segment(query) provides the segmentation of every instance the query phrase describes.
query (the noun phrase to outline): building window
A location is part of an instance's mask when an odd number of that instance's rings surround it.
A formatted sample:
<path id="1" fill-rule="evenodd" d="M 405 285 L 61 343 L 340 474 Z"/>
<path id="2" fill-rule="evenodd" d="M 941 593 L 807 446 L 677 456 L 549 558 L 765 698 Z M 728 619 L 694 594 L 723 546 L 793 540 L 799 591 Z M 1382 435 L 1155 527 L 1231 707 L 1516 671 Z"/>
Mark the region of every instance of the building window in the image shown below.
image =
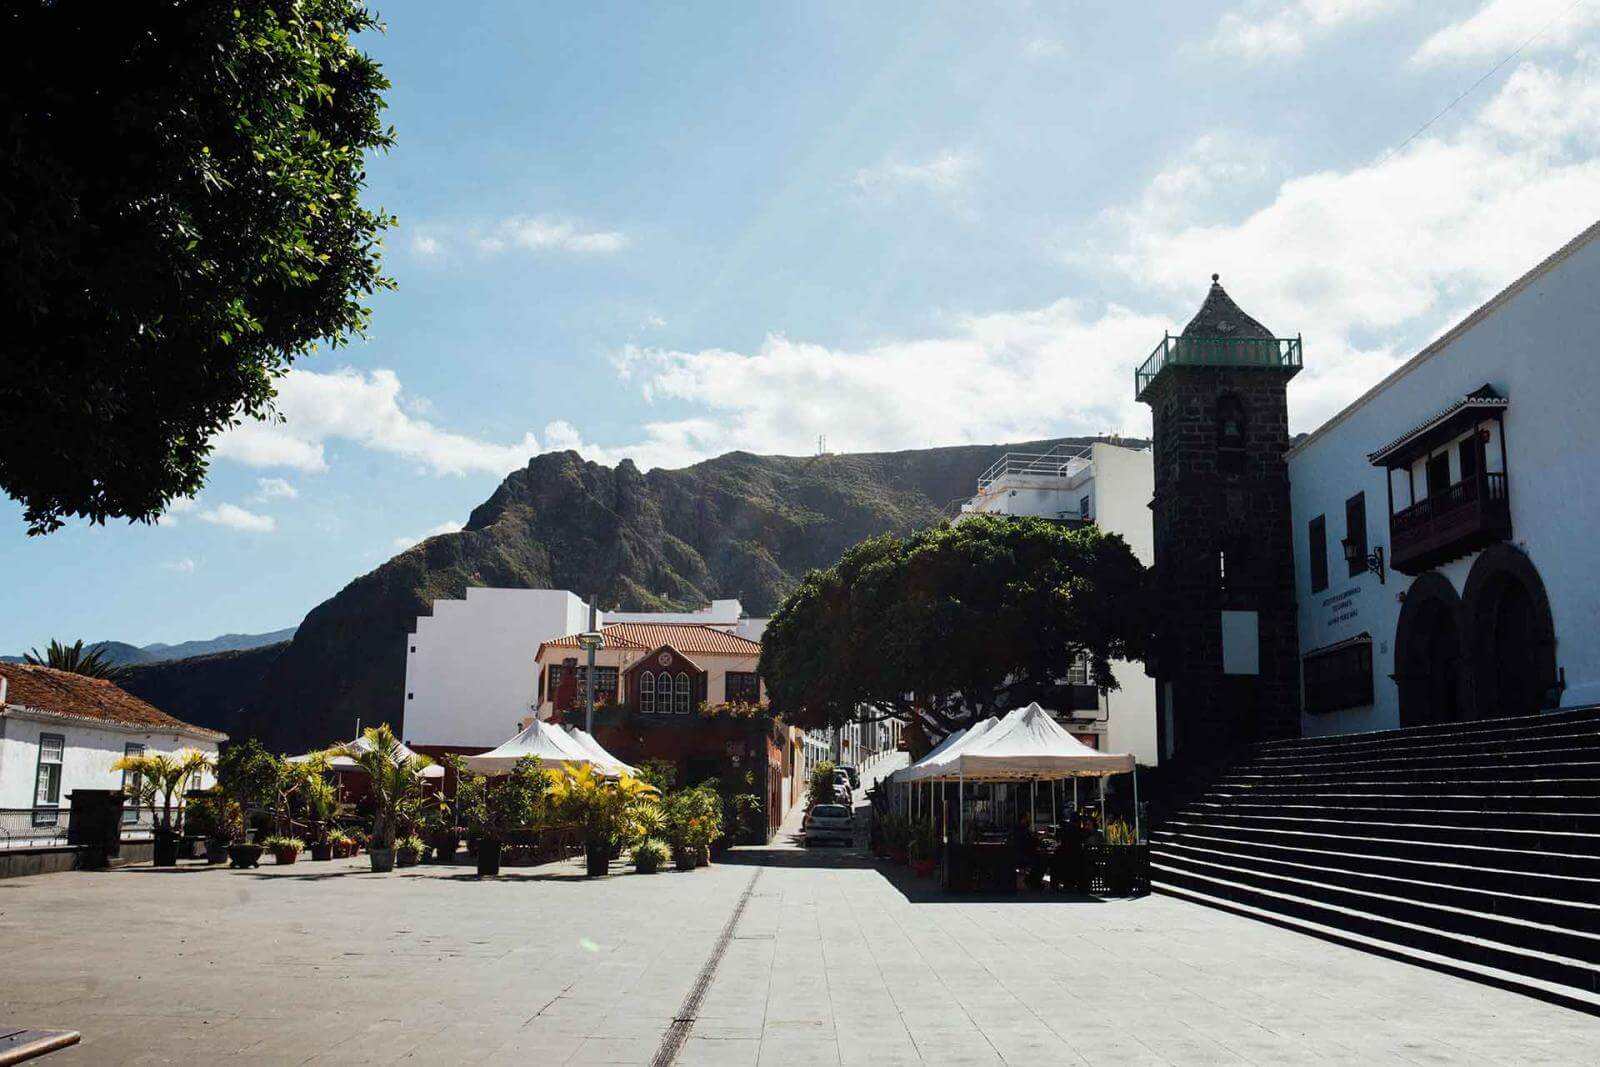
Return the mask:
<path id="1" fill-rule="evenodd" d="M 1368 548 L 1364 491 L 1348 499 L 1345 506 L 1346 514 L 1346 538 L 1353 543 L 1354 549 L 1348 562 L 1348 576 L 1354 577 L 1365 573 Z"/>
<path id="2" fill-rule="evenodd" d="M 690 679 L 687 673 L 680 672 L 676 677 L 676 693 L 675 710 L 677 714 L 684 715 L 688 714 L 690 710 Z"/>
<path id="3" fill-rule="evenodd" d="M 1091 512 L 1091 498 L 1088 494 L 1080 498 L 1080 518 L 1085 521 L 1090 521 L 1092 517 Z"/>
<path id="4" fill-rule="evenodd" d="M 1243 405 L 1237 397 L 1225 394 L 1217 400 L 1217 467 L 1219 472 L 1225 474 L 1242 474 L 1244 469 L 1245 441 L 1245 421 Z"/>
<path id="5" fill-rule="evenodd" d="M 597 705 L 616 702 L 618 686 L 618 670 L 614 667 L 596 666 L 595 671 L 595 700 Z M 581 665 L 576 668 L 577 693 L 580 699 L 585 698 L 587 691 L 587 678 L 588 666 Z"/>
<path id="6" fill-rule="evenodd" d="M 553 664 L 546 669 L 546 699 L 553 702 L 556 698 L 562 683 L 562 666 Z"/>
<path id="7" fill-rule="evenodd" d="M 64 754 L 64 735 L 41 734 L 39 740 L 35 798 L 35 809 L 54 809 L 59 807 L 62 788 L 62 766 Z M 35 825 L 55 825 L 58 816 L 56 810 L 36 810 L 33 819 Z"/>
<path id="8" fill-rule="evenodd" d="M 655 676 L 651 671 L 644 671 L 639 677 L 639 708 L 642 713 L 651 714 L 655 712 L 656 689 Z"/>
<path id="9" fill-rule="evenodd" d="M 122 822 L 127 825 L 137 822 L 139 812 L 137 799 L 141 783 L 141 776 L 137 773 L 131 773 L 125 770 L 122 774 L 122 790 L 130 799 L 122 814 Z M 125 743 L 124 750 L 124 757 L 137 757 L 145 754 L 145 745 L 138 743 Z"/>
<path id="10" fill-rule="evenodd" d="M 1308 555 L 1312 594 L 1324 591 L 1328 586 L 1328 564 L 1325 516 L 1320 515 L 1310 521 Z"/>
<path id="11" fill-rule="evenodd" d="M 740 672 L 730 671 L 725 674 L 725 699 L 729 702 L 739 702 L 755 705 L 759 700 L 759 684 L 756 672 Z"/>
<path id="12" fill-rule="evenodd" d="M 407 692 L 407 700 L 411 700 L 414 699 L 414 692 Z"/>
<path id="13" fill-rule="evenodd" d="M 1451 485 L 1449 452 L 1445 451 L 1428 458 L 1425 467 L 1425 484 L 1429 496 L 1444 492 Z"/>
<path id="14" fill-rule="evenodd" d="M 1350 708 L 1369 706 L 1373 703 L 1373 674 L 1370 637 L 1364 636 L 1349 642 L 1307 654 L 1303 660 L 1303 689 L 1306 712 L 1313 714 L 1322 714 Z"/>

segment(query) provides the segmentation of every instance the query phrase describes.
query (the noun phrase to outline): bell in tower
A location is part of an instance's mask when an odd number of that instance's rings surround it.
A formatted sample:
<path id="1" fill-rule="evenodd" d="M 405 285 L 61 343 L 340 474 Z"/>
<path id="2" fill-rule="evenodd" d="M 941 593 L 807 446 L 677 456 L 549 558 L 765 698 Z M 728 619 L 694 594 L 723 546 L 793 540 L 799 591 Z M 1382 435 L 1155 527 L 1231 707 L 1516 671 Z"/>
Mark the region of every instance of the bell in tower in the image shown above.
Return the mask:
<path id="1" fill-rule="evenodd" d="M 1152 502 L 1156 587 L 1162 622 L 1147 669 L 1157 682 L 1159 744 L 1164 757 L 1204 760 L 1224 756 L 1242 744 L 1299 734 L 1299 691 L 1290 495 L 1285 456 L 1288 445 L 1286 384 L 1301 368 L 1301 338 L 1280 338 L 1237 306 L 1215 276 L 1201 308 L 1179 336 L 1167 335 L 1136 373 L 1136 397 L 1153 409 L 1154 495 Z"/>

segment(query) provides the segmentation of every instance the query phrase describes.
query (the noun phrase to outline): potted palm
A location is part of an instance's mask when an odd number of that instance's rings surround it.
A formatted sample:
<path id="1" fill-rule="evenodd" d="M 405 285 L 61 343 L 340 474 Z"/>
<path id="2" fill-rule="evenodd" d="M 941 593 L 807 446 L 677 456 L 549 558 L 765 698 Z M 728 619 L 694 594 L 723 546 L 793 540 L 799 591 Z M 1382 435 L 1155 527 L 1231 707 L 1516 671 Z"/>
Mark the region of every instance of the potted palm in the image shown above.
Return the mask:
<path id="1" fill-rule="evenodd" d="M 604 876 L 608 871 L 610 854 L 613 847 L 628 835 L 634 811 L 638 804 L 653 792 L 652 787 L 628 774 L 611 781 L 590 765 L 584 764 L 570 770 L 551 787 L 551 798 L 563 818 L 581 827 L 586 853 L 586 872 L 589 877 Z"/>
<path id="2" fill-rule="evenodd" d="M 265 750 L 258 741 L 252 738 L 242 743 L 232 743 L 217 761 L 218 785 L 226 799 L 230 818 L 226 825 L 232 842 L 227 849 L 231 867 L 240 868 L 255 867 L 264 848 L 261 844 L 252 844 L 247 841 L 250 815 L 259 809 L 275 787 L 279 771 L 277 758 Z"/>
<path id="3" fill-rule="evenodd" d="M 213 787 L 201 794 L 192 796 L 186 805 L 185 832 L 204 838 L 207 862 L 214 865 L 227 859 L 226 851 L 229 840 L 229 810 L 230 804 L 217 788 Z"/>
<path id="4" fill-rule="evenodd" d="M 457 772 L 457 787 L 454 816 L 477 841 L 476 849 L 477 871 L 480 877 L 498 876 L 505 839 L 512 834 L 532 830 L 542 822 L 547 813 L 552 774 L 541 769 L 539 758 L 526 757 L 518 761 L 509 774 L 491 777 L 466 772 L 457 757 L 447 757 Z"/>
<path id="5" fill-rule="evenodd" d="M 179 821 L 183 807 L 175 803 L 175 796 L 181 793 L 192 776 L 212 766 L 211 758 L 193 749 L 171 754 L 126 755 L 113 762 L 111 770 L 124 772 L 127 777 L 126 790 L 137 806 L 148 807 L 152 815 L 154 835 L 153 861 L 155 866 L 176 866 L 180 844 Z"/>
<path id="6" fill-rule="evenodd" d="M 333 859 L 333 820 L 338 810 L 337 790 L 334 784 L 324 777 L 319 776 L 305 783 L 303 799 L 310 825 L 309 829 L 311 834 L 310 850 L 313 861 L 324 861 Z"/>
<path id="7" fill-rule="evenodd" d="M 416 754 L 408 754 L 387 724 L 365 729 L 360 741 L 342 746 L 337 753 L 350 757 L 369 777 L 369 795 L 373 809 L 373 822 L 368 844 L 372 872 L 385 873 L 394 869 L 394 849 L 398 817 L 424 793 L 424 781 L 420 772 L 432 761 Z"/>

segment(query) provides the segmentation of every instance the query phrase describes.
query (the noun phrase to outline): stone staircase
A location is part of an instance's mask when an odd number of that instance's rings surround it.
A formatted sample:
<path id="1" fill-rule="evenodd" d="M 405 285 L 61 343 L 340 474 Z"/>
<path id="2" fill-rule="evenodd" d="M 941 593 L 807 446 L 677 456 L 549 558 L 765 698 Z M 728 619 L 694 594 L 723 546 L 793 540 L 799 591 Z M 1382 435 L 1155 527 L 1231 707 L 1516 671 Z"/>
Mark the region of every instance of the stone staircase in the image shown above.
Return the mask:
<path id="1" fill-rule="evenodd" d="M 1544 715 L 1260 744 L 1197 799 L 1167 818 L 1152 835 L 1152 884 L 1155 890 L 1590 1011 L 1600 1013 L 1600 707 Z"/>

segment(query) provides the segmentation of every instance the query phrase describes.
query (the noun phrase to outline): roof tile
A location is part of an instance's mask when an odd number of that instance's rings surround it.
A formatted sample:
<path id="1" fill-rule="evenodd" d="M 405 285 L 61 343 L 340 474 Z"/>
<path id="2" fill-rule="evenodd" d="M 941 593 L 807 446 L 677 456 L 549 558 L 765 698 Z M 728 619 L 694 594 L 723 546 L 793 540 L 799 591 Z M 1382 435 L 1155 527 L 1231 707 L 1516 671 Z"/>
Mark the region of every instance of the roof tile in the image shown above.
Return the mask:
<path id="1" fill-rule="evenodd" d="M 703 654 L 745 656 L 760 655 L 761 643 L 748 639 L 707 624 L 691 623 L 613 623 L 602 627 L 606 647 L 651 651 L 666 644 L 687 655 Z M 578 634 L 572 634 L 545 642 L 545 647 L 579 647 Z"/>
<path id="2" fill-rule="evenodd" d="M 5 705 L 85 719 L 163 730 L 181 730 L 224 739 L 226 735 L 179 720 L 106 680 L 30 664 L 0 663 L 0 674 L 7 682 Z"/>

